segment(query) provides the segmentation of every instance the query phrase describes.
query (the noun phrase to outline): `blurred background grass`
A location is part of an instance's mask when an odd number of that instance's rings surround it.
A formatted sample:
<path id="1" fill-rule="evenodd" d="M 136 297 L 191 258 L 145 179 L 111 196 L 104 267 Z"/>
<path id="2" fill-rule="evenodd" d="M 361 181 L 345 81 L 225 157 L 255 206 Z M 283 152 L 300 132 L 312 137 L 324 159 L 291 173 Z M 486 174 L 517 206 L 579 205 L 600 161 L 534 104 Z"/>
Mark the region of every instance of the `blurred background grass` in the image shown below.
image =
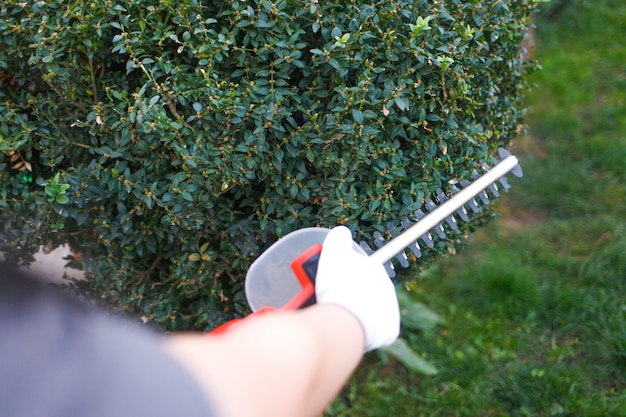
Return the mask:
<path id="1" fill-rule="evenodd" d="M 514 143 L 513 150 L 520 159 L 526 176 L 513 182 L 513 190 L 496 204 L 502 217 L 474 235 L 467 249 L 420 276 L 410 294 L 441 315 L 445 323 L 427 331 L 403 330 L 403 336 L 413 349 L 438 368 L 439 374 L 427 377 L 410 371 L 392 359 L 373 355 L 367 358 L 336 402 L 328 409 L 327 416 L 626 416 L 626 3 L 622 0 L 552 0 L 536 17 L 536 57 L 544 68 L 533 76 L 535 87 L 527 99 L 530 111 L 528 133 Z"/>

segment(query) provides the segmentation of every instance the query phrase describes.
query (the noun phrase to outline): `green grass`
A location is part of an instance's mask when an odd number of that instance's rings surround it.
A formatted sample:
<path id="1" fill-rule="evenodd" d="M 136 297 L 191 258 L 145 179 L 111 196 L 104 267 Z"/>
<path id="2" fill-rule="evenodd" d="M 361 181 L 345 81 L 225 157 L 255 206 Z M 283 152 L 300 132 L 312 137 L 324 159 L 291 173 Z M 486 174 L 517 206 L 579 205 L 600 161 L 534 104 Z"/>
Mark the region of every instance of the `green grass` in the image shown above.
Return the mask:
<path id="1" fill-rule="evenodd" d="M 327 412 L 328 416 L 603 416 L 626 416 L 626 51 L 626 3 L 620 0 L 575 0 L 550 20 L 545 14 L 537 19 L 537 56 L 543 68 L 532 78 L 536 86 L 527 100 L 530 108 L 529 133 L 515 142 L 513 149 L 522 162 L 525 178 L 514 181 L 512 191 L 497 203 L 501 218 L 477 233 L 463 253 L 449 258 L 419 277 L 412 289 L 413 297 L 439 313 L 446 323 L 427 332 L 403 331 L 403 336 L 416 351 L 440 369 L 435 377 L 412 373 L 393 360 L 383 361 L 375 354 L 368 356 L 340 397 Z"/>

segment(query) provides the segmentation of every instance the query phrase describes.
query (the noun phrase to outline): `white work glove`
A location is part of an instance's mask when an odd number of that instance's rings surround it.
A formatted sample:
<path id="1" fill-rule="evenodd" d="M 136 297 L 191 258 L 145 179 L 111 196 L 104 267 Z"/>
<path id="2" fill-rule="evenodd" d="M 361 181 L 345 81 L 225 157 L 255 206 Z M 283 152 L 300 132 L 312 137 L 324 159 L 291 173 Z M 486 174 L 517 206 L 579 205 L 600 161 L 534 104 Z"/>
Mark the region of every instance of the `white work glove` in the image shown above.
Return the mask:
<path id="1" fill-rule="evenodd" d="M 400 315 L 397 297 L 394 286 L 383 265 L 354 250 L 351 232 L 345 226 L 340 226 L 331 230 L 324 241 L 319 261 L 315 284 L 316 290 L 316 299 L 319 304 L 332 304 L 340 306 L 351 312 L 361 324 L 365 334 L 365 347 L 367 351 L 392 344 L 398 337 L 400 329 Z"/>

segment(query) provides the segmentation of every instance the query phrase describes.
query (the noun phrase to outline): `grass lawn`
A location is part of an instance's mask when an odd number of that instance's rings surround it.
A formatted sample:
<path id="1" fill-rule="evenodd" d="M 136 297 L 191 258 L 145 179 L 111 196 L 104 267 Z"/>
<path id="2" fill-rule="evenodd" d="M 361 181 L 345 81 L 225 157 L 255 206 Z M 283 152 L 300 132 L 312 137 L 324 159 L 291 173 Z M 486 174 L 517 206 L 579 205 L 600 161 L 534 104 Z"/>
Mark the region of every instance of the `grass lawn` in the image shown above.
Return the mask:
<path id="1" fill-rule="evenodd" d="M 513 150 L 522 162 L 525 178 L 511 181 L 514 188 L 498 202 L 499 219 L 478 232 L 463 253 L 447 259 L 418 278 L 412 290 L 413 297 L 441 315 L 445 323 L 427 332 L 402 331 L 409 345 L 440 370 L 435 376 L 425 376 L 409 371 L 393 360 L 383 360 L 375 354 L 368 357 L 339 399 L 328 409 L 327 416 L 626 416 L 626 3 L 622 0 L 574 0 L 555 15 L 549 16 L 555 5 L 549 3 L 537 20 L 537 57 L 544 68 L 532 77 L 536 86 L 528 98 L 530 113 L 528 134 L 514 142 Z"/>

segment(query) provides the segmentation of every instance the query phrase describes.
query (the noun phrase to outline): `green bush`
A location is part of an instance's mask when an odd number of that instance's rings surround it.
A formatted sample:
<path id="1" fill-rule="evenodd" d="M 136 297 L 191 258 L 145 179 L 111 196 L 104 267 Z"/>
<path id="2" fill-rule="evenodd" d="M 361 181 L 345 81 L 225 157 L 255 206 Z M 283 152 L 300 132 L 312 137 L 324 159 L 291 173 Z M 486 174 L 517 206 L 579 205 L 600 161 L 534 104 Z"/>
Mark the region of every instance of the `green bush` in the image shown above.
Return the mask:
<path id="1" fill-rule="evenodd" d="M 261 0 L 219 2 L 94 0 L 90 2 L 7 0 L 0 5 L 0 157 L 1 209 L 0 250 L 25 263 L 39 247 L 70 243 L 87 268 L 87 281 L 81 284 L 114 306 L 173 329 L 210 327 L 245 310 L 241 278 L 252 260 L 278 237 L 303 226 L 346 224 L 362 237 L 419 208 L 432 191 L 468 176 L 496 147 L 508 145 L 520 125 L 526 76 L 532 67 L 519 50 L 534 1 L 431 1 L 337 2 Z M 460 235 L 441 242 L 421 261 L 424 265 L 451 248 Z M 468 234 L 471 222 L 459 234 Z"/>

